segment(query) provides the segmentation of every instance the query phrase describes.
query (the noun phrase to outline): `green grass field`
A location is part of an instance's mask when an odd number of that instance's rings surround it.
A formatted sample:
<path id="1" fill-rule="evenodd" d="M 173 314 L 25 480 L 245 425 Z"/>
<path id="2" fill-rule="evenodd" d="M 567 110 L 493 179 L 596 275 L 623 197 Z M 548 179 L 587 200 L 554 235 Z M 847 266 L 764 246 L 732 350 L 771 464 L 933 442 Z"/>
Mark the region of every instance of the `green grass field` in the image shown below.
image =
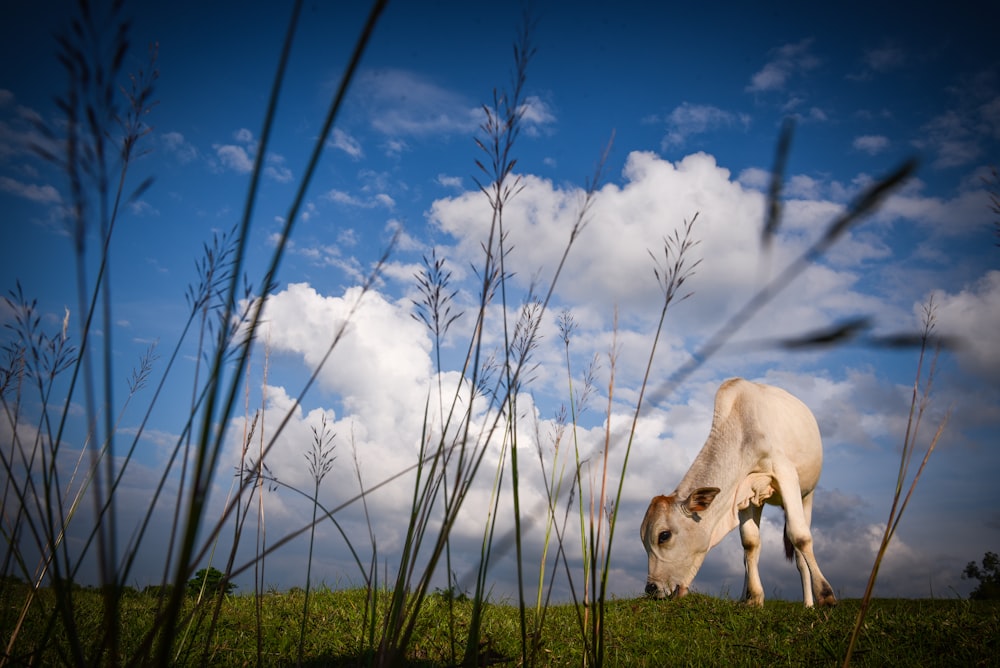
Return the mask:
<path id="1" fill-rule="evenodd" d="M 848 599 L 833 609 L 812 610 L 793 602 L 768 601 L 762 609 L 749 608 L 733 601 L 694 594 L 677 601 L 659 601 L 645 598 L 614 600 L 607 609 L 606 664 L 622 666 L 769 666 L 840 665 L 860 602 Z M 873 602 L 851 664 L 858 666 L 991 666 L 1000 662 L 1000 602 L 948 599 L 918 600 L 878 599 Z M 209 636 L 213 606 L 211 602 L 196 608 L 189 601 L 190 625 L 178 628 L 176 665 L 239 666 L 258 663 L 254 595 L 237 595 L 224 598 L 213 635 Z M 303 666 L 368 666 L 373 656 L 364 617 L 365 592 L 361 590 L 318 590 L 311 595 Z M 471 606 L 466 600 L 455 600 L 456 634 L 449 638 L 448 600 L 438 593 L 427 600 L 406 656 L 408 666 L 451 666 L 454 652 L 460 658 Z M 291 665 L 296 664 L 303 592 L 267 594 L 262 598 L 261 665 Z M 583 634 L 580 629 L 580 610 L 569 604 L 550 607 L 542 636 L 534 640 L 533 666 L 584 666 Z M 483 619 L 480 665 L 518 664 L 521 656 L 517 606 L 500 603 L 489 606 Z M 52 609 L 50 603 L 34 607 L 12 655 L 6 657 L 12 665 L 64 663 L 68 654 L 62 638 L 52 637 L 43 646 L 38 641 L 44 634 L 42 608 Z M 123 598 L 122 650 L 125 657 L 151 625 L 157 597 L 147 594 L 126 594 Z M 82 589 L 74 594 L 76 618 L 84 637 L 98 644 L 103 629 L 100 592 Z M 23 601 L 17 588 L 7 588 L 3 597 L 0 624 L 5 644 Z"/>

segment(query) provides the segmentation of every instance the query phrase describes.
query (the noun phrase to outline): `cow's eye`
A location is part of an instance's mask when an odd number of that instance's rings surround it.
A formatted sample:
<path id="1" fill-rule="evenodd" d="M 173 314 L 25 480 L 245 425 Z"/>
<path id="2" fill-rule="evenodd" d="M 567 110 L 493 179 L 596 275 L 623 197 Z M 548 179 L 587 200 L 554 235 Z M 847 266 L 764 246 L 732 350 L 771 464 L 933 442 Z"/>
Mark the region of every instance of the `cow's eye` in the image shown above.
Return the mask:
<path id="1" fill-rule="evenodd" d="M 658 543 L 661 544 L 666 542 L 670 539 L 672 535 L 670 531 L 661 531 L 658 535 Z"/>

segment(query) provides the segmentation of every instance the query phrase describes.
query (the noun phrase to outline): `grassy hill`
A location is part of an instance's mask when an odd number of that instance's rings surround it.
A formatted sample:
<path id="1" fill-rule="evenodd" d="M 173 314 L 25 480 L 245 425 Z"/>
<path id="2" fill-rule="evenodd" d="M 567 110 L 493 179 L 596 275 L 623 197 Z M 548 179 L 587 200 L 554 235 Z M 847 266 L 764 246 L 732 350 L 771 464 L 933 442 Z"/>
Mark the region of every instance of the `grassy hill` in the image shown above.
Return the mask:
<path id="1" fill-rule="evenodd" d="M 660 601 L 642 598 L 611 601 L 607 609 L 605 664 L 620 666 L 762 666 L 840 665 L 859 606 L 857 600 L 846 600 L 832 610 L 804 609 L 798 602 L 768 601 L 763 609 L 746 608 L 737 602 L 694 594 L 677 601 Z M 997 666 L 1000 655 L 1000 602 L 949 599 L 917 600 L 873 600 L 852 666 Z M 224 596 L 213 627 L 214 602 L 188 603 L 186 624 L 177 629 L 175 665 L 293 665 L 297 663 L 304 593 L 296 591 L 288 593 Z M 352 666 L 369 664 L 373 655 L 372 624 L 364 590 L 320 590 L 311 594 L 302 665 Z M 449 599 L 438 592 L 424 604 L 405 665 L 420 666 L 450 666 L 462 657 L 471 607 L 469 601 Z M 583 609 L 566 604 L 549 607 L 541 637 L 529 639 L 529 664 L 540 666 L 584 666 Z M 49 604 L 33 606 L 12 653 L 4 657 L 13 664 L 49 665 L 67 663 L 72 653 L 58 630 L 46 629 Z M 479 651 L 481 665 L 520 665 L 522 660 L 517 606 L 499 603 L 487 607 Z M 158 598 L 149 592 L 123 595 L 122 651 L 126 661 L 152 622 Z M 74 595 L 75 623 L 96 645 L 104 632 L 101 592 L 79 589 Z M 5 647 L 23 601 L 16 588 L 7 587 L 3 596 L 0 623 Z M 256 611 L 260 605 L 259 630 Z"/>

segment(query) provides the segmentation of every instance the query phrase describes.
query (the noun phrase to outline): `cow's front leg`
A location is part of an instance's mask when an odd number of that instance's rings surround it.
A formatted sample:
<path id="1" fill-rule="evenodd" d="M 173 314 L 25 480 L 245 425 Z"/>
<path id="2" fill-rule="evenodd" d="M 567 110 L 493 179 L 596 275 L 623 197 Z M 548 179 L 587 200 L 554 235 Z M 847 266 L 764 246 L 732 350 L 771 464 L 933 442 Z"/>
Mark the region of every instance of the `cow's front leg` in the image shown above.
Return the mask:
<path id="1" fill-rule="evenodd" d="M 740 530 L 741 542 L 744 550 L 745 576 L 743 599 L 748 605 L 757 606 L 763 606 L 764 592 L 760 578 L 758 566 L 761 546 L 760 531 L 759 527 L 762 511 L 760 506 L 749 504 L 746 508 L 739 511 Z"/>

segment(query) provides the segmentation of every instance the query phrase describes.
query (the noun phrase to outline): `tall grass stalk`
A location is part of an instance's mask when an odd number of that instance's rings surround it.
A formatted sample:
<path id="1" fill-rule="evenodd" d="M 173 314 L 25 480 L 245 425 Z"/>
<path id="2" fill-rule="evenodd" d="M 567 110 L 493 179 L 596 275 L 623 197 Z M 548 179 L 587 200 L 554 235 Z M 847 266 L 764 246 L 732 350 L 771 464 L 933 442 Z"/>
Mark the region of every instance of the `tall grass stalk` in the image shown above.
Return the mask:
<path id="1" fill-rule="evenodd" d="M 173 569 L 173 583 L 184 583 L 194 567 L 194 540 L 203 519 L 205 493 L 214 471 L 224 430 L 214 434 L 214 421 L 225 424 L 232 405 L 232 390 L 217 411 L 222 365 L 235 349 L 242 365 L 246 363 L 260 310 L 235 320 L 248 324 L 244 340 L 233 340 L 236 289 L 261 167 L 259 160 L 252 175 L 243 222 L 225 270 L 228 289 L 220 289 L 213 272 L 206 272 L 206 290 L 196 295 L 219 295 L 223 313 L 209 361 L 208 380 L 201 391 L 199 379 L 193 384 L 192 415 L 201 414 L 201 434 L 192 441 L 192 422 L 183 431 L 177 445 L 187 444 L 183 451 L 175 450 L 136 535 L 120 560 L 115 492 L 141 434 L 141 428 L 118 469 L 115 432 L 111 330 L 110 249 L 121 203 L 125 200 L 126 171 L 138 153 L 138 141 L 150 130 L 143 119 L 150 109 L 155 68 L 133 77 L 131 89 L 123 89 L 129 104 L 124 114 L 118 112 L 114 90 L 128 46 L 128 22 L 123 16 L 121 2 L 114 2 L 107 14 L 98 16 L 100 8 L 84 2 L 71 30 L 59 37 L 60 60 L 69 73 L 70 89 L 57 103 L 67 120 L 63 138 L 45 126 L 40 128 L 49 145 L 65 147 L 64 155 L 40 146 L 37 151 L 63 169 L 70 184 L 70 230 L 75 250 L 81 338 L 78 356 L 68 368 L 72 373 L 65 401 L 73 401 L 78 383 L 83 387 L 90 462 L 87 472 L 95 514 L 94 530 L 80 555 L 71 557 L 60 539 L 74 513 L 65 516 L 57 465 L 68 410 L 63 409 L 55 433 L 49 430 L 42 455 L 26 454 L 20 463 L 4 457 L 5 495 L 18 498 L 18 518 L 8 539 L 30 530 L 37 538 L 38 551 L 53 569 L 50 579 L 57 595 L 56 612 L 68 637 L 69 662 L 85 664 L 85 649 L 74 620 L 71 582 L 92 541 L 96 543 L 102 589 L 105 593 L 106 636 L 97 642 L 98 653 L 114 664 L 120 663 L 118 625 L 120 590 L 132 567 L 155 506 L 178 453 L 184 468 L 193 461 L 190 485 L 185 478 L 180 489 L 191 491 L 170 535 L 179 539 L 177 551 L 170 549 L 165 566 Z M 183 587 L 174 585 L 139 653 L 142 662 L 168 663 L 176 633 L 157 630 L 177 628 Z M 327 118 L 327 134 L 384 3 L 376 3 Z M 301 3 L 296 3 L 266 117 L 258 159 L 264 156 L 287 56 Z M 96 228 L 99 243 L 96 279 L 87 280 L 88 232 Z M 210 309 L 209 300 L 192 299 L 192 319 L 184 326 L 182 341 L 196 315 L 202 315 L 202 333 Z M 104 328 L 103 347 L 96 351 L 91 344 L 92 323 L 99 307 Z M 261 286 L 262 296 L 268 294 L 282 249 L 278 250 Z M 17 443 L 19 405 L 4 404 Z M 148 365 L 135 378 L 125 403 L 148 377 Z M 299 202 L 318 159 L 318 147 L 300 189 Z M 43 523 L 38 524 L 28 512 L 31 498 L 46 501 L 35 504 Z M 30 472 L 38 460 L 42 462 L 41 491 Z M 149 184 L 148 179 L 132 192 L 137 198 Z M 27 471 L 24 487 L 17 484 L 20 469 Z M 166 377 L 166 373 L 149 406 L 152 410 Z M 116 179 L 111 176 L 115 160 L 120 165 Z M 109 131 L 115 123 L 123 130 L 120 134 Z M 18 561 L 18 555 L 9 554 L 8 564 Z M 166 368 L 171 368 L 176 357 L 176 348 Z M 48 424 L 48 410 L 42 409 L 44 424 Z M 148 652 L 158 643 L 155 660 Z M 231 389 L 242 374 L 237 369 Z M 16 633 L 8 640 L 11 647 L 18 637 Z M 110 34 L 110 47 L 101 41 Z M 40 582 L 48 565 L 38 572 Z M 7 382 L 18 378 L 12 371 Z"/>
<path id="2" fill-rule="evenodd" d="M 228 390 L 223 395 L 221 383 L 224 356 L 219 354 L 213 359 L 210 386 L 202 416 L 194 474 L 188 501 L 188 520 L 183 531 L 174 579 L 181 582 L 187 575 L 195 553 L 195 543 L 202 522 L 209 484 L 214 473 L 225 433 L 224 429 L 214 430 L 215 423 L 231 414 L 241 370 L 246 366 L 262 311 L 263 302 L 259 299 L 248 322 L 244 341 L 238 346 L 236 369 Z M 262 299 L 274 283 L 277 271 L 299 211 L 333 125 L 361 59 L 385 5 L 383 0 L 375 0 L 328 110 L 322 127 L 294 197 L 269 265 L 260 283 Z M 237 280 L 244 258 L 251 220 L 269 139 L 273 127 L 277 103 L 303 2 L 299 0 L 294 4 L 265 117 L 238 236 L 239 244 L 235 255 L 233 279 L 228 286 L 224 322 L 229 322 L 237 291 Z M 179 615 L 182 593 L 175 588 L 162 617 L 169 628 Z M 172 639 L 167 634 L 160 638 L 157 662 L 165 664 L 168 660 Z"/>
<path id="3" fill-rule="evenodd" d="M 565 310 L 557 318 L 557 326 L 564 346 L 569 412 L 567 416 L 565 407 L 561 408 L 556 420 L 556 432 L 553 436 L 553 454 L 551 468 L 546 474 L 546 463 L 539 435 L 537 448 L 547 504 L 534 614 L 530 635 L 532 639 L 530 663 L 535 663 L 555 579 L 550 577 L 546 586 L 546 573 L 549 551 L 554 534 L 556 541 L 555 566 L 562 562 L 567 568 L 567 576 L 575 600 L 575 591 L 568 566 L 565 562 L 564 537 L 574 498 L 579 504 L 577 516 L 580 522 L 580 534 L 584 589 L 583 600 L 586 601 L 589 584 L 589 564 L 583 508 L 582 467 L 578 430 L 579 418 L 587 408 L 588 402 L 595 389 L 595 378 L 600 359 L 595 355 L 583 376 L 582 388 L 575 388 L 570 351 L 570 344 L 576 325 L 570 312 Z M 568 462 L 574 462 L 574 474 L 571 479 L 570 493 L 560 525 L 558 517 L 558 508 Z M 572 451 L 568 451 L 568 439 L 572 440 Z M 590 608 L 584 607 L 584 616 Z M 586 624 L 581 620 L 581 628 Z"/>
<path id="4" fill-rule="evenodd" d="M 424 269 L 416 278 L 421 299 L 412 301 L 417 312 L 410 314 L 417 320 L 423 323 L 431 335 L 434 354 L 434 371 L 437 383 L 437 407 L 442 443 L 444 442 L 445 412 L 445 401 L 442 380 L 443 369 L 441 359 L 442 340 L 453 323 L 460 318 L 463 312 L 451 312 L 457 292 L 449 287 L 452 272 L 445 269 L 445 260 L 437 257 L 436 250 L 432 249 L 431 258 L 423 257 Z M 455 663 L 455 623 L 454 612 L 455 582 L 451 558 L 451 543 L 449 535 L 445 543 L 445 562 L 447 583 L 449 636 L 451 640 L 452 662 Z M 447 460 L 442 468 L 442 501 L 446 517 L 450 505 L 447 475 Z"/>
<path id="5" fill-rule="evenodd" d="M 269 360 L 269 345 L 266 345 L 261 389 L 260 429 L 257 440 L 258 452 L 255 470 L 255 488 L 257 500 L 257 514 L 256 531 L 254 575 L 255 619 L 257 627 L 257 641 L 258 665 L 262 664 L 263 657 L 262 611 L 265 588 L 265 572 L 266 560 L 262 554 L 267 548 L 267 539 L 265 513 L 265 491 L 264 484 L 266 415 L 267 387 Z"/>
<path id="6" fill-rule="evenodd" d="M 68 228 L 73 243 L 78 308 L 81 338 L 77 357 L 65 368 L 72 373 L 55 434 L 48 428 L 46 441 L 35 441 L 51 455 L 42 457 L 41 494 L 29 483 L 32 497 L 46 500 L 35 535 L 38 550 L 54 574 L 52 579 L 63 621 L 71 633 L 70 656 L 82 660 L 83 649 L 71 614 L 72 590 L 67 583 L 73 568 L 61 537 L 66 520 L 56 465 L 68 411 L 78 380 L 84 388 L 84 406 L 93 508 L 99 521 L 95 523 L 99 569 L 104 586 L 104 603 L 106 616 L 117 622 L 119 613 L 116 515 L 110 489 L 115 479 L 115 424 L 111 365 L 110 244 L 125 191 L 126 176 L 140 139 L 149 131 L 143 120 L 153 105 L 150 99 L 157 74 L 154 67 L 133 77 L 128 109 L 122 113 L 114 91 L 128 47 L 127 24 L 122 18 L 120 2 L 103 11 L 84 4 L 70 30 L 57 36 L 58 56 L 70 80 L 69 89 L 55 101 L 65 118 L 60 134 L 41 121 L 36 124 L 45 145 L 35 144 L 36 152 L 64 172 L 70 185 Z M 102 376 L 105 381 L 101 401 L 96 397 L 97 372 L 90 345 L 91 324 L 99 306 L 104 326 Z M 96 229 L 99 245 L 98 270 L 92 283 L 87 276 L 87 235 Z M 117 661 L 118 630 L 108 627 L 106 645 L 110 661 Z M 42 421 L 47 428 L 51 396 L 43 396 Z M 148 185 L 147 180 L 130 195 L 137 198 Z M 63 548 L 63 559 L 54 555 Z M 13 440 L 17 442 L 16 419 Z M 34 456 L 25 462 L 34 465 Z M 110 131 L 117 126 L 121 134 Z"/>
<path id="7" fill-rule="evenodd" d="M 843 661 L 844 668 L 849 666 L 867 614 L 882 561 L 910 499 L 925 468 L 944 431 L 950 416 L 950 411 L 942 418 L 928 444 L 923 457 L 903 497 L 903 493 L 924 415 L 929 406 L 937 361 L 940 350 L 940 341 L 935 341 L 936 307 L 932 294 L 923 308 L 923 328 L 907 423 L 903 441 L 898 474 L 888 518 L 865 589 Z M 935 346 L 930 361 L 930 366 L 925 378 L 923 368 L 929 344 Z"/>
<path id="8" fill-rule="evenodd" d="M 298 654 L 298 663 L 302 664 L 305 644 L 305 635 L 308 622 L 309 603 L 313 554 L 316 522 L 319 505 L 319 488 L 324 478 L 332 469 L 335 458 L 334 451 L 335 447 L 334 440 L 336 435 L 328 432 L 326 416 L 322 415 L 320 428 L 312 427 L 313 438 L 311 450 L 305 454 L 314 483 L 312 520 L 310 532 L 305 588 Z"/>
<path id="9" fill-rule="evenodd" d="M 662 262 L 650 251 L 654 264 L 653 273 L 661 288 L 663 295 L 660 314 L 652 340 L 651 347 L 626 443 L 613 505 L 608 511 L 606 545 L 603 533 L 603 521 L 609 481 L 609 452 L 612 446 L 611 433 L 611 396 L 613 389 L 613 372 L 609 392 L 609 400 L 599 498 L 600 504 L 596 512 L 591 511 L 589 529 L 591 540 L 590 556 L 592 585 L 596 596 L 594 612 L 589 629 L 592 653 L 590 658 L 593 666 L 604 666 L 606 646 L 605 620 L 608 574 L 610 570 L 611 550 L 630 455 L 643 405 L 644 398 L 655 360 L 656 349 L 662 334 L 668 310 L 675 300 L 683 301 L 691 296 L 692 292 L 682 293 L 680 291 L 702 260 L 691 260 L 690 255 L 698 242 L 691 234 L 698 216 L 697 212 L 680 230 L 675 229 L 672 236 L 665 237 L 662 244 L 663 258 Z M 616 350 L 612 349 L 610 354 L 612 370 L 615 365 Z"/>
<path id="10" fill-rule="evenodd" d="M 506 283 L 502 261 L 504 255 L 502 222 L 503 205 L 520 190 L 520 179 L 512 175 L 514 160 L 511 152 L 519 130 L 521 99 L 527 64 L 534 50 L 530 43 L 530 23 L 526 20 L 514 49 L 515 65 L 512 91 L 507 97 L 494 92 L 493 107 L 484 106 L 486 120 L 482 127 L 484 139 L 476 142 L 487 156 L 489 167 L 477 160 L 477 165 L 491 179 L 489 187 L 477 182 L 489 200 L 493 214 L 481 274 L 483 282 L 479 308 L 464 368 L 472 372 L 465 409 L 454 426 L 456 435 L 452 446 L 446 441 L 459 393 L 455 396 L 449 416 L 442 421 L 440 435 L 432 454 L 426 407 L 421 442 L 421 462 L 427 457 L 430 466 L 418 466 L 413 500 L 404 548 L 379 646 L 378 662 L 385 666 L 396 661 L 408 643 L 433 572 L 442 551 L 448 544 L 447 536 L 474 478 L 495 427 L 484 430 L 485 440 L 470 441 L 471 421 L 479 368 L 483 328 L 488 306 L 498 289 L 504 292 Z M 445 514 L 437 538 L 431 543 L 423 572 L 414 582 L 413 567 L 424 540 L 429 512 L 446 480 L 446 471 L 453 458 L 452 493 L 445 492 L 444 503 Z M 478 643 L 478 625 L 485 596 L 480 585 L 486 566 L 486 549 L 480 563 L 473 603 L 473 614 L 464 662 L 474 661 Z M 413 585 L 415 594 L 408 599 L 406 594 Z"/>

